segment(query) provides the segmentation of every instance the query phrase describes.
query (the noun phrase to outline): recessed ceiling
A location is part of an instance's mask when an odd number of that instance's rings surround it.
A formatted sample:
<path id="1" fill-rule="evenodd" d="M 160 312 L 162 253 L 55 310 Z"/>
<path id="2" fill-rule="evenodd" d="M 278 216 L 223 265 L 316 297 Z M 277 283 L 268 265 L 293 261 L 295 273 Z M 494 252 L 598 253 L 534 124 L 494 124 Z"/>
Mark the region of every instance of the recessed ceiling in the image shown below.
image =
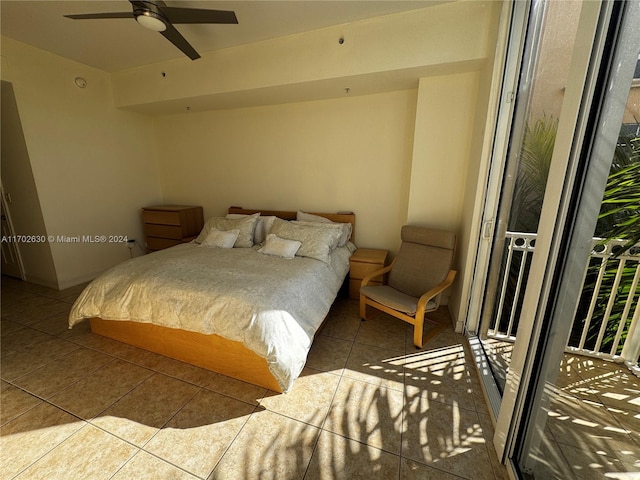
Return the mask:
<path id="1" fill-rule="evenodd" d="M 134 19 L 72 20 L 63 16 L 70 14 L 131 11 L 131 4 L 125 0 L 103 1 L 58 1 L 0 0 L 0 32 L 7 37 L 105 71 L 112 72 L 182 57 L 182 53 L 158 33 L 141 28 Z M 211 51 L 360 20 L 445 3 L 437 0 L 398 0 L 376 1 L 362 0 L 340 1 L 335 0 L 257 1 L 197 1 L 166 1 L 167 5 L 191 8 L 234 10 L 238 19 L 238 25 L 177 25 L 175 26 L 202 56 Z"/>

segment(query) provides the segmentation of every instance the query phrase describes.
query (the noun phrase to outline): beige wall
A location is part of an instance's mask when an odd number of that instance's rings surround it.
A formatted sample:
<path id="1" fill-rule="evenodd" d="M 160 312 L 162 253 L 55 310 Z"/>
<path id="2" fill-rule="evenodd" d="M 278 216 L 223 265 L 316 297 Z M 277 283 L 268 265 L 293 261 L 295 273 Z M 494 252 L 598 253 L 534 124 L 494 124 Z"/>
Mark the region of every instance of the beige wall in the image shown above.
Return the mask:
<path id="1" fill-rule="evenodd" d="M 457 249 L 456 260 L 457 280 L 453 287 L 443 295 L 443 302 L 451 304 L 450 309 L 454 318 L 458 319 L 460 304 L 460 286 L 468 273 L 466 253 L 470 232 L 469 225 L 463 222 L 463 217 L 470 217 L 465 211 L 467 175 L 471 161 L 474 165 L 479 161 L 478 151 L 472 152 L 471 147 L 476 131 L 476 110 L 478 104 L 479 72 L 451 75 L 420 79 L 415 127 L 407 223 L 454 231 L 457 236 Z M 477 176 L 468 180 L 475 186 Z M 482 97 L 486 101 L 484 93 Z"/>
<path id="2" fill-rule="evenodd" d="M 420 79 L 414 138 L 408 213 L 408 221 L 413 224 L 430 225 L 437 228 L 459 231 L 464 201 L 466 175 L 471 153 L 470 148 L 473 131 L 478 90 L 478 72 L 457 74 Z"/>
<path id="3" fill-rule="evenodd" d="M 362 247 L 397 248 L 399 240 L 399 228 L 406 219 L 406 215 L 416 98 L 415 89 L 367 96 L 346 97 L 339 99 L 231 110 L 165 116 L 158 119 L 157 128 L 162 189 L 168 202 L 203 204 L 206 216 L 222 215 L 230 205 L 254 208 L 319 211 L 351 210 L 357 213 L 356 242 Z"/>
<path id="4" fill-rule="evenodd" d="M 3 37 L 2 42 L 3 69 L 2 78 L 12 83 L 21 120 L 32 171 L 40 202 L 47 235 L 59 236 L 94 235 L 127 235 L 142 240 L 139 212 L 141 206 L 161 200 L 157 171 L 153 123 L 147 116 L 115 109 L 111 98 L 110 78 L 106 73 L 62 58 Z M 58 287 L 62 288 L 86 281 L 107 268 L 129 257 L 130 253 L 125 243 L 54 243 L 50 244 L 57 277 Z M 76 76 L 84 77 L 89 85 L 81 90 L 73 84 Z M 20 222 L 15 211 L 13 216 L 16 224 Z"/>

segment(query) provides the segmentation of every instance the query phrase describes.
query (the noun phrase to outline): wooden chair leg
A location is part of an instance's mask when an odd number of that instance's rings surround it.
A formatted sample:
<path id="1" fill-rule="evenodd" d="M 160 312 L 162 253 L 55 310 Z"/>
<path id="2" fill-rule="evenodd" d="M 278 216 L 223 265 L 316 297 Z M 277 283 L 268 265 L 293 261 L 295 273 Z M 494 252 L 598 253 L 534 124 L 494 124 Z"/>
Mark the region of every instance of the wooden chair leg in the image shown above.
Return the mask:
<path id="1" fill-rule="evenodd" d="M 362 321 L 366 320 L 366 305 L 363 294 L 360 297 L 360 317 Z"/>
<path id="2" fill-rule="evenodd" d="M 423 348 L 423 326 L 424 318 L 419 318 L 421 319 L 416 318 L 414 325 L 414 338 L 413 336 L 414 345 L 418 348 Z"/>

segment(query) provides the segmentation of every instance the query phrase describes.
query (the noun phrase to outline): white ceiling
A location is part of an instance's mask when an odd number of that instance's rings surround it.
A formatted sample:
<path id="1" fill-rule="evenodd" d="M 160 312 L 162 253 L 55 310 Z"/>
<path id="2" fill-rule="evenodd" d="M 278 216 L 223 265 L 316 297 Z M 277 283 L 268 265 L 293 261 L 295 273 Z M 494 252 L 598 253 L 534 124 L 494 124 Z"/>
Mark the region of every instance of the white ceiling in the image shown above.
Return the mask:
<path id="1" fill-rule="evenodd" d="M 182 57 L 182 53 L 160 34 L 140 27 L 134 19 L 72 20 L 62 16 L 68 14 L 132 11 L 128 0 L 74 0 L 70 1 L 0 0 L 0 34 L 67 58 L 111 72 Z M 261 0 L 252 1 L 166 0 L 167 5 L 193 8 L 234 10 L 239 21 L 239 25 L 177 25 L 175 26 L 201 55 L 210 51 L 355 21 L 444 3 L 438 0 L 388 0 L 384 1 L 362 0 L 295 0 L 283 1 Z"/>

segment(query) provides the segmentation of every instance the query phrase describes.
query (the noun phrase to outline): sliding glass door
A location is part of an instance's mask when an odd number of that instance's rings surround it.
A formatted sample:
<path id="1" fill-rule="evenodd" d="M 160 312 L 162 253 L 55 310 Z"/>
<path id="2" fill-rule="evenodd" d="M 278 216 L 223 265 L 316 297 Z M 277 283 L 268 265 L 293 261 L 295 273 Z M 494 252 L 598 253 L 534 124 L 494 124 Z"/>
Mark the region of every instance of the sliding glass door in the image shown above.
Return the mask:
<path id="1" fill-rule="evenodd" d="M 574 72 L 585 71 L 584 87 L 574 106 L 576 120 L 574 128 L 566 130 L 566 138 L 557 137 L 565 146 L 554 152 L 554 159 L 567 155 L 566 167 L 557 171 L 564 174 L 564 181 L 550 188 L 540 221 L 554 233 L 549 234 L 545 257 L 533 266 L 544 276 L 540 286 L 539 309 L 527 347 L 527 353 L 514 371 L 522 380 L 506 400 L 514 409 L 501 411 L 499 422 L 508 423 L 514 439 L 508 451 L 521 475 L 528 478 L 633 478 L 640 475 L 640 446 L 636 442 L 640 412 L 640 382 L 620 360 L 625 346 L 637 364 L 638 348 L 632 354 L 634 332 L 627 330 L 638 316 L 638 268 L 637 236 L 629 226 L 636 222 L 640 185 L 636 182 L 640 161 L 634 150 L 638 137 L 624 135 L 624 116 L 638 110 L 633 79 L 640 55 L 640 2 L 611 2 L 600 5 L 590 5 L 582 18 L 584 28 L 594 28 L 591 54 L 581 62 L 576 59 Z M 599 260 L 595 270 L 603 273 L 596 276 L 606 309 L 591 355 L 583 346 L 581 351 L 567 348 L 572 331 L 584 324 L 582 315 L 577 316 L 593 268 L 589 258 L 613 251 L 617 273 L 612 290 L 604 294 L 605 259 Z M 613 327 L 612 346 L 601 348 L 608 326 Z M 616 302 L 623 304 L 620 317 L 612 318 L 611 313 Z M 622 240 L 593 242 L 600 235 Z M 613 217 L 619 219 L 608 226 L 601 221 Z M 626 263 L 631 276 L 623 277 Z M 586 336 L 589 328 L 579 328 Z M 589 293 L 596 300 L 598 291 Z"/>
<path id="2" fill-rule="evenodd" d="M 599 361 L 615 360 L 625 355 L 637 358 L 640 345 L 637 299 L 640 274 L 612 275 L 611 299 L 623 290 L 626 294 L 618 313 L 613 313 L 614 300 L 604 302 L 604 321 L 594 335 L 580 309 L 593 313 L 583 291 L 590 276 L 590 257 L 594 256 L 594 235 L 612 160 L 619 149 L 624 148 L 633 155 L 635 146 L 618 142 L 631 86 L 640 51 L 640 2 L 535 2 L 516 2 L 512 18 L 513 32 L 505 70 L 503 103 L 500 107 L 492 164 L 494 190 L 487 194 L 482 242 L 490 244 L 486 261 L 479 254 L 472 296 L 481 297 L 481 314 L 468 320 L 468 333 L 496 422 L 495 448 L 502 459 L 512 462 L 521 478 L 589 478 L 593 475 L 629 471 L 640 452 L 630 431 L 638 425 L 609 415 L 599 424 L 593 410 L 609 410 L 601 395 L 596 403 L 583 396 L 590 386 L 584 372 L 602 367 Z M 598 347 L 611 337 L 607 352 L 596 350 L 584 361 L 564 352 L 585 354 L 586 338 L 594 337 Z M 594 300 L 603 284 L 606 268 L 601 267 L 591 291 Z M 618 271 L 638 264 L 631 249 L 628 260 L 620 261 Z M 599 265 L 606 265 L 605 253 L 597 252 Z M 526 32 L 520 42 L 512 41 L 519 31 Z M 627 193 L 640 185 L 626 182 Z M 624 378 L 624 374 L 617 370 L 612 375 Z M 585 442 L 585 438 L 598 438 L 594 443 Z M 576 337 L 577 347 L 567 346 Z"/>
<path id="3" fill-rule="evenodd" d="M 519 328 L 523 301 L 535 248 L 537 233 L 566 85 L 568 78 L 582 3 L 569 1 L 565 2 L 532 2 L 526 13 L 526 35 L 515 102 L 515 109 L 508 139 L 508 150 L 495 225 L 487 285 L 478 337 L 499 391 L 503 394 L 512 353 Z"/>

